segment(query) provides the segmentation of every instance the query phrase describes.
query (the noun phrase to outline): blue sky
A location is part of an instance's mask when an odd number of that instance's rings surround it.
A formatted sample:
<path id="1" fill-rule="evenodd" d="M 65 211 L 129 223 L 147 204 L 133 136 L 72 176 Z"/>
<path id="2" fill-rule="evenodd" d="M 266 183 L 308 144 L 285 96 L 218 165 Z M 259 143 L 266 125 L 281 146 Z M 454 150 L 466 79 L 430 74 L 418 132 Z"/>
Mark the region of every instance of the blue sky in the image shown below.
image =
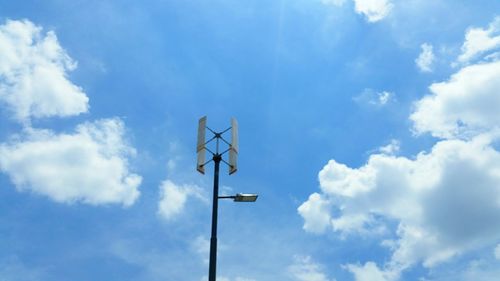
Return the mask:
<path id="1" fill-rule="evenodd" d="M 107 280 L 207 280 L 211 206 L 212 167 L 205 176 L 196 173 L 196 134 L 198 118 L 207 115 L 209 128 L 224 130 L 233 116 L 239 120 L 239 171 L 230 177 L 222 166 L 221 193 L 251 192 L 260 194 L 256 204 L 239 204 L 222 200 L 219 205 L 218 281 L 300 281 L 493 280 L 500 275 L 500 113 L 500 2 L 491 0 L 471 1 L 366 0 L 192 1 L 0 1 L 0 280 Z"/>

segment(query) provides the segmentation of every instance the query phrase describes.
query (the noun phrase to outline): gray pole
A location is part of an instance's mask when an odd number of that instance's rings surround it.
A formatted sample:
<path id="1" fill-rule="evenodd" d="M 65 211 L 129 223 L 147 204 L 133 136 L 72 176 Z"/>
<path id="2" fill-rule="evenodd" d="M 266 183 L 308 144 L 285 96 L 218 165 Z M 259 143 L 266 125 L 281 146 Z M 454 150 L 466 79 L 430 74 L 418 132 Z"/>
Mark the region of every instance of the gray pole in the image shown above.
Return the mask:
<path id="1" fill-rule="evenodd" d="M 218 204 L 218 200 L 219 178 L 219 168 L 221 159 L 222 159 L 220 154 L 216 153 L 213 157 L 214 165 L 215 163 L 214 174 L 214 182 L 213 199 L 212 220 L 212 224 L 210 244 L 210 249 L 209 270 L 209 274 L 208 281 L 216 281 L 216 270 L 217 248 L 217 226 Z"/>

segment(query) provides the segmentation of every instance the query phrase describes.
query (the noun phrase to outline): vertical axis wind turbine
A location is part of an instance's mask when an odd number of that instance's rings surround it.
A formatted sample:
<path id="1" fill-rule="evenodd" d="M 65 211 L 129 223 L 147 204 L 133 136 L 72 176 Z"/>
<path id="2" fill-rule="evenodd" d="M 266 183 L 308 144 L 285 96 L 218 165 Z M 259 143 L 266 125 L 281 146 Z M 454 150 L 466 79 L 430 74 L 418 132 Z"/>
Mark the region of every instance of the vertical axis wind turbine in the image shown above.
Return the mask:
<path id="1" fill-rule="evenodd" d="M 229 168 L 229 175 L 234 174 L 237 170 L 238 142 L 238 125 L 235 118 L 231 118 L 231 126 L 225 130 L 220 132 L 216 132 L 207 126 L 207 117 L 205 116 L 199 119 L 197 145 L 197 169 L 201 174 L 205 174 L 205 165 L 212 161 L 214 162 L 214 185 L 213 196 L 212 223 L 210 245 L 209 274 L 208 281 L 216 281 L 217 236 L 218 199 L 232 199 L 236 202 L 255 202 L 258 196 L 255 194 L 247 194 L 239 193 L 233 196 L 219 196 L 219 172 L 220 162 L 227 164 Z M 223 134 L 231 130 L 231 143 L 223 138 Z M 215 152 L 209 149 L 207 145 L 215 140 Z M 229 147 L 221 152 L 219 150 L 221 143 L 225 144 Z M 206 142 L 206 130 L 214 135 Z M 213 157 L 206 162 L 206 152 L 209 152 Z M 227 153 L 229 154 L 228 161 L 224 160 L 222 156 Z"/>

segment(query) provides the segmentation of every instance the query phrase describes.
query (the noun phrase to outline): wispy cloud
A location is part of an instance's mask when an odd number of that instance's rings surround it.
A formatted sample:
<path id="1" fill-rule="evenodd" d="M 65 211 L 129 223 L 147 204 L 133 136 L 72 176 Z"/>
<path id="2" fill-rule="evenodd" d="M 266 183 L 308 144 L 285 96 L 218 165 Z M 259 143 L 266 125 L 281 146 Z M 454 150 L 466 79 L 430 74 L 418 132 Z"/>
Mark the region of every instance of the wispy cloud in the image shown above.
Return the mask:
<path id="1" fill-rule="evenodd" d="M 360 105 L 365 106 L 375 107 L 379 108 L 387 105 L 394 101 L 395 97 L 394 93 L 385 90 L 379 92 L 369 88 L 366 88 L 358 95 L 353 98 L 354 101 Z"/>
<path id="2" fill-rule="evenodd" d="M 322 0 L 320 1 L 324 4 L 329 4 L 337 6 L 341 6 L 348 0 Z"/>
<path id="3" fill-rule="evenodd" d="M 393 155 L 400 151 L 400 141 L 393 139 L 392 139 L 388 145 L 383 146 L 379 148 L 379 151 L 384 154 L 391 155 Z"/>
<path id="4" fill-rule="evenodd" d="M 420 71 L 425 72 L 432 72 L 432 66 L 434 62 L 435 58 L 435 56 L 433 50 L 433 46 L 427 43 L 425 43 L 420 46 L 422 50 L 415 62 Z"/>
<path id="5" fill-rule="evenodd" d="M 201 235 L 197 237 L 191 242 L 191 246 L 194 251 L 198 254 L 203 261 L 204 265 L 209 263 L 209 257 L 210 241 L 206 238 Z"/>
<path id="6" fill-rule="evenodd" d="M 363 266 L 356 264 L 351 264 L 343 266 L 354 275 L 355 281 L 389 281 L 397 279 L 398 275 L 390 271 L 385 271 L 381 269 L 373 262 L 366 262 Z"/>
<path id="7" fill-rule="evenodd" d="M 499 244 L 495 247 L 494 251 L 494 255 L 497 260 L 500 260 L 500 244 Z"/>
<path id="8" fill-rule="evenodd" d="M 301 281 L 335 281 L 335 279 L 328 279 L 327 275 L 323 271 L 322 266 L 314 262 L 310 256 L 300 256 L 298 255 L 294 257 L 295 262 L 288 267 L 288 271 L 291 276 L 294 280 Z"/>

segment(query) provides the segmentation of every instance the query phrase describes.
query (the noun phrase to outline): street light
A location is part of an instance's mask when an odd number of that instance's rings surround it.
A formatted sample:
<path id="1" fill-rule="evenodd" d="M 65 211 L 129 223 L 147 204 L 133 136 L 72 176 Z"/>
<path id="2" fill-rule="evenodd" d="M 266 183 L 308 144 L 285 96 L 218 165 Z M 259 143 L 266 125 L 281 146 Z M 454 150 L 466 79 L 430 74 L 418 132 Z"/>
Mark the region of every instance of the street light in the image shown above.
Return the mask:
<path id="1" fill-rule="evenodd" d="M 233 196 L 220 196 L 217 198 L 222 199 L 233 199 L 234 202 L 255 202 L 257 199 L 258 195 L 256 194 L 245 194 L 239 193 Z"/>
<path id="2" fill-rule="evenodd" d="M 219 196 L 219 172 L 220 162 L 223 162 L 229 166 L 229 176 L 237 171 L 238 137 L 236 119 L 232 118 L 231 121 L 231 127 L 221 132 L 216 132 L 206 126 L 207 119 L 206 116 L 199 119 L 197 146 L 197 170 L 204 175 L 205 169 L 205 165 L 212 161 L 214 162 L 214 186 L 213 195 L 212 224 L 210 246 L 209 273 L 208 281 L 216 281 L 216 269 L 217 247 L 217 229 L 218 199 L 233 199 L 234 202 L 256 202 L 258 195 L 256 194 L 252 194 L 238 193 L 233 196 Z M 219 148 L 220 140 L 230 147 L 221 153 L 219 153 Z M 231 129 L 231 141 L 230 143 L 223 138 L 222 135 Z M 207 148 L 207 144 L 214 140 L 216 141 L 214 152 Z M 214 136 L 209 140 L 205 142 L 205 136 L 206 130 L 210 131 Z M 212 154 L 212 159 L 206 162 L 205 163 L 206 151 Z M 225 161 L 222 156 L 229 151 L 229 163 Z"/>

